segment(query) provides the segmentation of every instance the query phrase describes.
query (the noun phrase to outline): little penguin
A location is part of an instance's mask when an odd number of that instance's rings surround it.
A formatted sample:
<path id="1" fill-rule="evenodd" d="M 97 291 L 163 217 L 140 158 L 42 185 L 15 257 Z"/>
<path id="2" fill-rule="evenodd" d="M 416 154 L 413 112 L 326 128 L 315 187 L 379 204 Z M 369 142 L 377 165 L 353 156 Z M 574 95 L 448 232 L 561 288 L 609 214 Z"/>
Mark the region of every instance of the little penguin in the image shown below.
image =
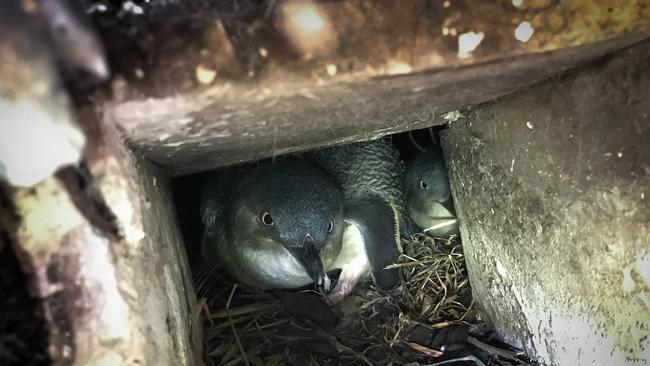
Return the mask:
<path id="1" fill-rule="evenodd" d="M 215 175 L 209 179 L 202 193 L 201 204 L 201 214 L 204 230 L 202 245 L 202 254 L 209 264 L 222 266 L 238 283 L 262 289 L 297 288 L 313 283 L 325 291 L 329 291 L 331 282 L 326 273 L 341 251 L 343 227 L 343 196 L 339 188 L 326 172 L 305 161 L 298 159 L 283 159 L 272 163 L 266 160 L 253 167 L 235 168 Z"/>
<path id="2" fill-rule="evenodd" d="M 439 149 L 418 152 L 408 163 L 404 171 L 403 182 L 406 195 L 406 205 L 408 214 L 412 221 L 425 232 L 435 237 L 446 238 L 459 233 L 459 229 L 450 189 L 447 171 L 442 153 Z"/>
<path id="3" fill-rule="evenodd" d="M 399 271 L 395 269 L 386 269 L 386 266 L 397 262 L 401 253 L 400 223 L 402 216 L 404 199 L 401 184 L 402 167 L 398 151 L 392 143 L 382 140 L 372 141 L 332 147 L 305 154 L 306 158 L 330 173 L 342 189 L 345 202 L 344 211 L 345 228 L 341 253 L 331 268 L 341 270 L 338 283 L 330 296 L 333 300 L 339 300 L 349 294 L 360 280 L 370 274 L 378 287 L 385 290 L 393 288 L 400 283 Z"/>

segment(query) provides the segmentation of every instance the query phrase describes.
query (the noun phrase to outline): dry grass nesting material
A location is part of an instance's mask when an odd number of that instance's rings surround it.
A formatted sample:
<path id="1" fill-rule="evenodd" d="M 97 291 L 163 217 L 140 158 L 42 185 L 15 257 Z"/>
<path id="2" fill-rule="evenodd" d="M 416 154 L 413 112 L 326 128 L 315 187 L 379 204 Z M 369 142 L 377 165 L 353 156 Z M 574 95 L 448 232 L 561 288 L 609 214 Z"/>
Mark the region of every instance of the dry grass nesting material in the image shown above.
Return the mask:
<path id="1" fill-rule="evenodd" d="M 418 318 L 433 324 L 441 320 L 467 321 L 474 322 L 472 310 L 471 292 L 461 244 L 456 236 L 449 239 L 435 239 L 424 234 L 417 234 L 413 241 L 405 244 L 401 262 L 392 266 L 400 268 L 402 276 L 402 288 L 401 299 L 409 314 L 417 314 Z"/>
<path id="2" fill-rule="evenodd" d="M 196 311 L 203 310 L 206 326 L 203 332 L 203 345 L 210 363 L 214 365 L 335 365 L 424 364 L 432 362 L 441 353 L 409 342 L 406 338 L 409 329 L 416 325 L 442 328 L 456 322 L 475 323 L 477 319 L 472 309 L 471 293 L 460 242 L 457 238 L 438 240 L 422 234 L 403 243 L 404 253 L 399 263 L 392 266 L 400 269 L 403 282 L 401 287 L 389 293 L 381 292 L 368 284 L 361 286 L 350 296 L 334 306 L 313 291 L 296 292 L 278 291 L 260 291 L 241 287 L 228 281 L 226 277 L 214 271 L 202 274 L 196 283 L 200 301 Z"/>

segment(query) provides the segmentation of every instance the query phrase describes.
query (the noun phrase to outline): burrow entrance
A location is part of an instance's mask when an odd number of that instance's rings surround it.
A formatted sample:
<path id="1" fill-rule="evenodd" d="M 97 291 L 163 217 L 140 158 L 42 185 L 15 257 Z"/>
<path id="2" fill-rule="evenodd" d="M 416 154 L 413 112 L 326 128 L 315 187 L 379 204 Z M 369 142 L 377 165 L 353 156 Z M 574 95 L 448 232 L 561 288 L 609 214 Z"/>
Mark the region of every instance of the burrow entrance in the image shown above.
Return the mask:
<path id="1" fill-rule="evenodd" d="M 204 191 L 215 170 L 172 179 L 176 207 L 192 274 L 197 298 L 204 311 L 203 345 L 205 361 L 220 365 L 250 364 L 255 365 L 279 364 L 298 365 L 365 365 L 449 362 L 460 364 L 511 364 L 494 350 L 502 350 L 505 355 L 515 355 L 512 349 L 494 339 L 490 329 L 483 321 L 473 301 L 459 234 L 438 236 L 414 225 L 411 235 L 401 235 L 403 254 L 393 266 L 400 271 L 401 284 L 390 291 L 379 290 L 368 274 L 344 300 L 333 300 L 312 284 L 289 290 L 275 289 L 261 290 L 236 283 L 226 269 L 205 260 L 200 251 L 205 230 L 200 209 Z M 442 154 L 437 133 L 443 128 L 439 126 L 387 136 L 382 139 L 399 151 L 402 176 L 408 163 L 421 154 Z M 335 284 L 341 269 L 333 269 L 329 272 Z M 295 154 L 271 158 L 280 160 L 300 156 Z M 222 175 L 234 171 L 231 167 L 220 170 Z M 260 162 L 242 165 L 251 169 Z"/>

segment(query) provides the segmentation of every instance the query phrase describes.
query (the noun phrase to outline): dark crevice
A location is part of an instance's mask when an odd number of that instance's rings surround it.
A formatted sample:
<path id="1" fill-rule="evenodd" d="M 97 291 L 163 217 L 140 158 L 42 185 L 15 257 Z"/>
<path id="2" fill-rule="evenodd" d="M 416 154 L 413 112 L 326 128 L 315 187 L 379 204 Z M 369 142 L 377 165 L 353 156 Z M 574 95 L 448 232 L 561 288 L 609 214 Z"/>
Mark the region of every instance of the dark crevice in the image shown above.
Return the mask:
<path id="1" fill-rule="evenodd" d="M 48 342 L 49 336 L 44 315 L 39 299 L 30 295 L 29 290 L 30 276 L 23 273 L 19 262 L 12 248 L 10 232 L 0 228 L 0 315 L 0 365 L 50 365 L 51 361 L 48 352 Z"/>
<path id="2" fill-rule="evenodd" d="M 79 265 L 78 261 L 70 257 L 62 255 L 53 255 L 46 270 L 47 279 L 50 285 L 61 288 L 44 299 L 44 306 L 52 323 L 52 335 L 51 340 L 55 358 L 64 363 L 74 361 L 76 356 L 75 341 L 75 331 L 73 323 L 74 318 L 83 316 L 84 310 L 81 304 L 83 303 L 81 289 L 77 286 L 69 285 L 77 282 L 75 274 L 79 272 Z"/>

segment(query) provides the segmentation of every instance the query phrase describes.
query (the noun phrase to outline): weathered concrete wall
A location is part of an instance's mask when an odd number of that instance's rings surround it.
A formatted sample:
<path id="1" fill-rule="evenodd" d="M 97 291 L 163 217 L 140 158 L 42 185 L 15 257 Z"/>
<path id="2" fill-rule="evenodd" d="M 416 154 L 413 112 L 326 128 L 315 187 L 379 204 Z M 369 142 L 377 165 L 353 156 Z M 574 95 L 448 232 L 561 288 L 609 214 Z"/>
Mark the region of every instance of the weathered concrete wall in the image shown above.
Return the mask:
<path id="1" fill-rule="evenodd" d="M 92 124 L 93 109 L 88 107 L 83 114 L 87 136 L 92 140 L 86 152 L 86 162 L 89 170 L 96 179 L 94 183 L 81 171 L 69 168 L 29 189 L 17 189 L 12 193 L 16 215 L 0 215 L 0 228 L 9 233 L 12 245 L 20 258 L 23 270 L 33 274 L 35 295 L 41 299 L 50 336 L 49 353 L 55 365 L 196 365 L 201 350 L 191 347 L 191 313 L 197 305 L 167 178 L 153 163 L 126 150 L 114 127 Z"/>
<path id="2" fill-rule="evenodd" d="M 646 42 L 599 62 L 466 112 L 463 118 L 453 123 L 444 135 L 443 146 L 450 170 L 450 179 L 459 217 L 469 273 L 476 301 L 506 340 L 519 345 L 546 365 L 647 365 L 650 361 L 650 157 L 650 43 Z"/>
<path id="3" fill-rule="evenodd" d="M 142 207 L 140 211 L 145 235 L 138 247 L 129 247 L 120 257 L 123 262 L 120 267 L 131 272 L 124 280 L 129 281 L 134 287 L 136 297 L 135 306 L 131 309 L 138 318 L 138 326 L 143 347 L 147 352 L 147 361 L 143 364 L 178 365 L 201 365 L 201 342 L 191 343 L 196 336 L 192 331 L 197 331 L 200 338 L 201 324 L 192 324 L 193 312 L 198 311 L 190 270 L 173 202 L 169 178 L 153 162 L 139 155 L 136 165 Z"/>

